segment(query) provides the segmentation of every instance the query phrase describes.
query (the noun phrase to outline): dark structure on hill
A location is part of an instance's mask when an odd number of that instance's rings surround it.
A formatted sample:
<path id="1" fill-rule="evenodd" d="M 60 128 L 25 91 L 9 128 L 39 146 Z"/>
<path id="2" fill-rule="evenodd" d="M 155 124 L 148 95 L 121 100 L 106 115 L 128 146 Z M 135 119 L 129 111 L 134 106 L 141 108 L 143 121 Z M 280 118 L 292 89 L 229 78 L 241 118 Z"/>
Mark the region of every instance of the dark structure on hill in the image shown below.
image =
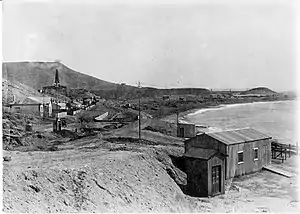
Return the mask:
<path id="1" fill-rule="evenodd" d="M 198 196 L 213 196 L 219 194 L 224 193 L 224 186 L 225 180 L 236 176 L 240 176 L 261 170 L 263 166 L 270 164 L 271 160 L 271 137 L 250 128 L 241 129 L 210 133 L 203 133 L 196 136 L 185 141 L 185 152 L 184 156 L 185 160 L 189 192 L 193 195 Z"/>
<path id="2" fill-rule="evenodd" d="M 54 78 L 54 82 L 53 85 L 47 86 L 42 87 L 42 92 L 44 93 L 51 94 L 58 93 L 66 95 L 70 94 L 69 93 L 68 89 L 67 87 L 60 84 L 59 78 L 59 74 L 57 69 L 56 69 Z"/>
<path id="3" fill-rule="evenodd" d="M 196 134 L 196 128 L 195 124 L 189 123 L 177 123 L 177 137 L 186 138 L 190 138 L 195 136 Z"/>
<path id="4" fill-rule="evenodd" d="M 60 85 L 59 80 L 58 70 L 56 69 L 55 75 L 54 84 L 55 86 L 59 86 Z"/>

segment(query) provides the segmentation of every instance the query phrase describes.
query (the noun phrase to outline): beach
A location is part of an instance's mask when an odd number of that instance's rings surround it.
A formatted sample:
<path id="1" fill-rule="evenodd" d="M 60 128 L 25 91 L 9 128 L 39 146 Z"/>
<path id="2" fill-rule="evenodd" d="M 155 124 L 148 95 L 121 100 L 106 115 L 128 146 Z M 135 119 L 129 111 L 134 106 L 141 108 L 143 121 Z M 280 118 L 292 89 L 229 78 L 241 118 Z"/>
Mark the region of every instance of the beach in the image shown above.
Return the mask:
<path id="1" fill-rule="evenodd" d="M 297 140 L 296 132 L 297 124 L 297 104 L 299 101 L 295 100 L 291 101 L 258 102 L 222 105 L 213 107 L 193 110 L 181 113 L 179 117 L 180 122 L 196 123 L 198 132 L 210 132 L 249 127 L 253 128 L 268 135 L 279 141 L 277 142 L 288 144 L 296 144 Z M 174 121 L 177 115 L 173 115 L 165 119 L 169 121 Z"/>

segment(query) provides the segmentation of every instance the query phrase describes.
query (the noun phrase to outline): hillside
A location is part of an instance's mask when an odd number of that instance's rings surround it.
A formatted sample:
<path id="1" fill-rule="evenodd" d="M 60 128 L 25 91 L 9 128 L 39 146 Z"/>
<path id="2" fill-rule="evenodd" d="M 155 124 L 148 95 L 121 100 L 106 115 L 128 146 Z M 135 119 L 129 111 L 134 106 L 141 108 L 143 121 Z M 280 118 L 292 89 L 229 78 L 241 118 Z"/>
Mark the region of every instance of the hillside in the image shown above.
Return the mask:
<path id="1" fill-rule="evenodd" d="M 86 89 L 98 95 L 108 99 L 121 97 L 128 98 L 136 98 L 137 96 L 150 97 L 165 95 L 181 95 L 192 94 L 196 95 L 205 93 L 209 93 L 209 90 L 200 88 L 183 88 L 161 89 L 146 87 L 141 88 L 140 90 L 136 87 L 124 84 L 117 84 L 105 81 L 76 71 L 71 69 L 59 62 L 3 62 L 3 68 L 2 77 L 13 83 L 17 82 L 29 86 L 34 89 L 38 90 L 45 86 L 53 84 L 53 80 L 56 68 L 59 72 L 60 83 L 70 88 L 81 89 Z"/>
<path id="2" fill-rule="evenodd" d="M 3 104 L 11 103 L 13 102 L 17 103 L 21 103 L 23 100 L 29 96 L 42 96 L 38 91 L 32 88 L 17 81 L 12 82 L 4 78 L 2 80 L 2 100 Z"/>
<path id="3" fill-rule="evenodd" d="M 269 89 L 270 88 L 264 87 L 256 87 L 258 88 L 254 88 L 240 93 L 242 95 L 254 94 L 267 95 L 276 94 L 276 92 Z"/>
<path id="4" fill-rule="evenodd" d="M 187 176 L 180 164 L 181 156 L 184 150 L 183 143 L 176 138 L 162 135 L 160 140 L 154 141 L 145 140 L 141 141 L 128 137 L 115 137 L 101 138 L 97 135 L 70 141 L 63 141 L 59 140 L 40 142 L 44 144 L 56 144 L 56 150 L 44 150 L 27 147 L 27 152 L 23 150 L 11 151 L 3 151 L 3 156 L 12 158 L 3 162 L 3 212 L 36 212 L 40 213 L 53 212 L 118 212 L 215 212 L 219 213 L 238 212 L 295 212 L 297 208 L 297 177 L 296 164 L 299 160 L 290 158 L 281 165 L 295 175 L 291 179 L 264 171 L 229 180 L 226 185 L 226 194 L 210 198 L 199 198 L 186 195 Z M 158 139 L 158 134 L 143 130 L 143 136 Z M 40 134 L 41 140 L 45 141 L 44 134 Z"/>
<path id="5" fill-rule="evenodd" d="M 70 88 L 100 89 L 112 89 L 116 88 L 116 84 L 101 80 L 91 76 L 80 73 L 69 68 L 63 64 L 59 62 L 6 62 L 2 64 L 3 68 L 2 77 L 12 82 L 16 81 L 31 87 L 37 90 L 41 89 L 44 86 L 53 84 L 53 80 L 56 68 L 59 72 L 60 83 Z"/>

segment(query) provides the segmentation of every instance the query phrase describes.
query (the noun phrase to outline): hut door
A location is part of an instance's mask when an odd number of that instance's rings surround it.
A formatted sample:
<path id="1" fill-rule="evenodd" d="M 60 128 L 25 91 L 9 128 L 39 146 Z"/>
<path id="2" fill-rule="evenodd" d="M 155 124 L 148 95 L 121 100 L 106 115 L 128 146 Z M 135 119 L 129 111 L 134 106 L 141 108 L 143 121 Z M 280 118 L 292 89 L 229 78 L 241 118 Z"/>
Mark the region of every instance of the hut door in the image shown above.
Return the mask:
<path id="1" fill-rule="evenodd" d="M 267 146 L 265 145 L 263 145 L 263 149 L 262 154 L 263 152 L 262 157 L 262 162 L 263 166 L 267 164 Z"/>
<path id="2" fill-rule="evenodd" d="M 213 166 L 212 169 L 212 193 L 213 195 L 219 193 L 221 190 L 221 166 L 219 165 L 217 166 Z"/>
<path id="3" fill-rule="evenodd" d="M 179 128 L 179 135 L 180 137 L 184 137 L 184 128 L 180 127 L 182 128 Z"/>

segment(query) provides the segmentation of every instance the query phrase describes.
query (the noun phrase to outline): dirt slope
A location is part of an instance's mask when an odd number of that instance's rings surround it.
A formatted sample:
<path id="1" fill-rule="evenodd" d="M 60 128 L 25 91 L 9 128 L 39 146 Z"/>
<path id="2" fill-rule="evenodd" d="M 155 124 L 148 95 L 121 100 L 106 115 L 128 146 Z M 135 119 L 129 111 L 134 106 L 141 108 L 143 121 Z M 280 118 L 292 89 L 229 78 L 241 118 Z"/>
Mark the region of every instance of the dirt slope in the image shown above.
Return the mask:
<path id="1" fill-rule="evenodd" d="M 38 91 L 32 88 L 17 81 L 14 81 L 12 82 L 6 79 L 2 78 L 2 95 L 3 93 L 2 100 L 3 104 L 14 103 L 20 103 L 26 98 L 29 96 L 42 96 Z"/>
<path id="2" fill-rule="evenodd" d="M 9 154 L 13 159 L 9 162 L 5 162 L 3 167 L 4 205 L 4 211 L 23 212 L 74 212 L 78 211 L 99 212 L 188 212 L 195 211 L 195 205 L 188 200 L 174 181 L 167 173 L 165 164 L 159 161 L 152 155 L 137 149 L 135 152 L 129 151 L 109 151 L 109 149 L 90 149 L 86 147 L 75 150 L 64 150 L 56 152 L 33 152 L 29 153 L 13 152 L 5 152 L 5 156 Z M 90 148 L 94 145 L 90 144 Z"/>
<path id="3" fill-rule="evenodd" d="M 174 144 L 172 140 L 164 139 L 169 145 L 147 142 L 140 142 L 124 138 L 109 142 L 94 136 L 63 143 L 58 146 L 59 151 L 48 152 L 34 151 L 28 152 L 4 151 L 2 155 L 11 157 L 11 161 L 4 161 L 3 166 L 3 203 L 5 212 L 89 212 L 218 212 L 222 213 L 227 212 L 296 212 L 300 202 L 297 198 L 297 171 L 294 177 L 288 178 L 264 171 L 233 179 L 226 188 L 226 194 L 210 198 L 194 198 L 183 194 L 179 186 L 186 184 L 186 174 L 174 166 L 170 156 L 181 156 L 184 148 Z M 299 161 L 294 158 L 290 158 L 283 165 L 292 170 Z"/>

